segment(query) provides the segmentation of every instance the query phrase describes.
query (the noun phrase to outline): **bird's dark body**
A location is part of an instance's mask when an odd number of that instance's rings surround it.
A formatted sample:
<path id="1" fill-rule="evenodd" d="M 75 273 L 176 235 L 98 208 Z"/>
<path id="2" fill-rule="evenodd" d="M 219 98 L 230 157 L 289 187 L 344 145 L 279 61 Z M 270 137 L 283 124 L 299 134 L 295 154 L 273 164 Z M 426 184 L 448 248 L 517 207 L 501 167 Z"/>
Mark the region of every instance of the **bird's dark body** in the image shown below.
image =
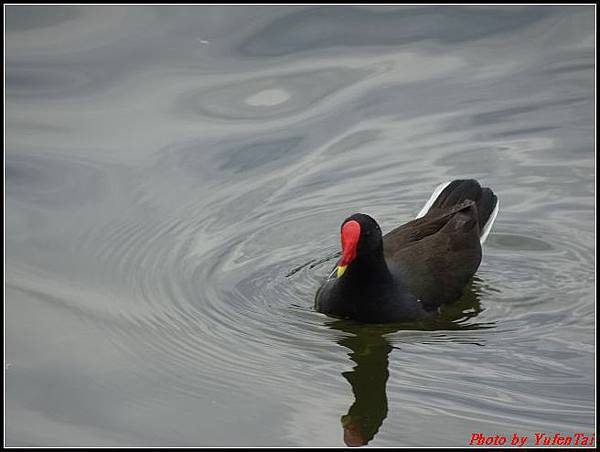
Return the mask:
<path id="1" fill-rule="evenodd" d="M 349 318 L 368 323 L 379 323 L 411 321 L 435 315 L 439 306 L 460 298 L 463 290 L 478 268 L 481 261 L 482 253 L 480 241 L 481 232 L 496 205 L 497 199 L 490 189 L 481 187 L 476 180 L 457 180 L 452 182 L 443 190 L 423 217 L 413 220 L 391 231 L 382 237 L 378 224 L 367 215 L 357 214 L 346 219 L 358 221 L 362 227 L 357 255 L 340 279 L 331 275 L 316 294 L 315 305 L 317 311 L 337 317 Z"/>

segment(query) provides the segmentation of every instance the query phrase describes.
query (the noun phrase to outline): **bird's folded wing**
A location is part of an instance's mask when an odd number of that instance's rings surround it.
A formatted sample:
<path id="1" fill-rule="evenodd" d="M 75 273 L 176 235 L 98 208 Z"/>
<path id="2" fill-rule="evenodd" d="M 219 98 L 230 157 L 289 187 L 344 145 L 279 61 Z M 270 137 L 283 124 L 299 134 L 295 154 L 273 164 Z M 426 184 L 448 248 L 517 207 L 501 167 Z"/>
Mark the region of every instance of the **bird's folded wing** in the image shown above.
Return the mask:
<path id="1" fill-rule="evenodd" d="M 383 237 L 384 243 L 384 248 L 391 248 L 395 250 L 399 249 L 413 242 L 417 241 L 434 234 L 443 228 L 450 219 L 459 212 L 469 208 L 475 204 L 473 200 L 466 200 L 461 203 L 449 208 L 439 209 L 431 209 L 425 216 L 411 221 L 391 231 Z"/>

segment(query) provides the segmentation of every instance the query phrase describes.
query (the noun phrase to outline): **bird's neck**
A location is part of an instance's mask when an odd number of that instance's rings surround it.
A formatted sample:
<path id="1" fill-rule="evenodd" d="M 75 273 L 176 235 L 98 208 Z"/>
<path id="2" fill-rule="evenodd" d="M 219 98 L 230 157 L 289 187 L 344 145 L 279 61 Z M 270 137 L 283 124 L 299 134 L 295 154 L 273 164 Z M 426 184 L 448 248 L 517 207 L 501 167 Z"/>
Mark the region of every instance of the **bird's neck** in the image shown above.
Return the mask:
<path id="1" fill-rule="evenodd" d="M 385 287 L 389 287 L 393 279 L 384 258 L 383 248 L 382 246 L 368 254 L 357 257 L 349 266 L 347 272 L 347 282 L 349 287 L 370 287 L 371 291 L 378 286 Z"/>

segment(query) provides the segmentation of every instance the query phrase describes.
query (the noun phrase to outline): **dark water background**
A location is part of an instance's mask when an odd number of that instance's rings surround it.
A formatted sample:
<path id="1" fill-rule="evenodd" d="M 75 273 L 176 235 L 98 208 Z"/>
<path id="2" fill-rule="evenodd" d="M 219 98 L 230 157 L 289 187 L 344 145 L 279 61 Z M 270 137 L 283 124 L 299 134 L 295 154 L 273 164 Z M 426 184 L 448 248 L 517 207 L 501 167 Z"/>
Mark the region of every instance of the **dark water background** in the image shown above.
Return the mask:
<path id="1" fill-rule="evenodd" d="M 7 445 L 339 446 L 345 444 L 463 446 L 472 434 L 593 433 L 595 417 L 595 203 L 594 110 L 595 44 L 593 7 L 447 7 L 7 6 L 6 11 L 6 177 L 5 400 Z M 435 323 L 379 327 L 336 321 L 313 311 L 313 296 L 339 248 L 338 225 L 348 215 L 359 210 L 375 216 L 385 232 L 415 216 L 439 182 L 471 176 L 496 190 L 502 210 L 484 250 L 484 260 L 465 296 Z"/>

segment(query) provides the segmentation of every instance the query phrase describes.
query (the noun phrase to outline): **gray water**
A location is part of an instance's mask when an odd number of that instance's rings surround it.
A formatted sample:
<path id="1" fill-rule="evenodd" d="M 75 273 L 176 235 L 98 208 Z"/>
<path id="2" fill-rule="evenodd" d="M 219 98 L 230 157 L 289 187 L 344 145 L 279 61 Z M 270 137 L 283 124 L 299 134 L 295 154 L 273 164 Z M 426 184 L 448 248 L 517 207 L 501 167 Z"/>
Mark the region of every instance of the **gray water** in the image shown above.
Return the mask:
<path id="1" fill-rule="evenodd" d="M 505 435 L 593 433 L 595 426 L 595 14 L 593 6 L 564 7 L 56 6 L 10 6 L 6 8 L 5 287 L 5 444 L 15 446 L 342 446 L 346 443 L 379 446 L 464 446 L 474 432 Z M 347 215 L 359 211 L 375 216 L 385 232 L 414 217 L 439 183 L 461 177 L 477 178 L 500 198 L 500 213 L 485 247 L 483 262 L 463 297 L 432 323 L 371 326 L 336 320 L 313 311 L 314 293 L 334 263 L 339 247 L 339 225 Z"/>

